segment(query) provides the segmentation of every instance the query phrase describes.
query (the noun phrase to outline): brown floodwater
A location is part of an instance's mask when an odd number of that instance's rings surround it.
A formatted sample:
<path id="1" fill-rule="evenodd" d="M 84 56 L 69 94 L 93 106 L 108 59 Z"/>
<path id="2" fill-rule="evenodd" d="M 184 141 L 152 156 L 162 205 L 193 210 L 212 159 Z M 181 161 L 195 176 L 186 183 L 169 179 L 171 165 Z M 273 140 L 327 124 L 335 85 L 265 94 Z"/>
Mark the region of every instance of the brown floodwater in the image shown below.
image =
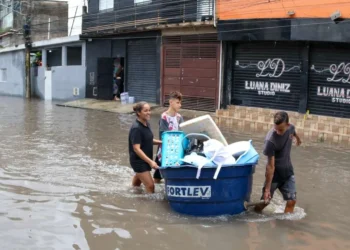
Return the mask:
<path id="1" fill-rule="evenodd" d="M 224 216 L 209 218 L 195 218 L 177 214 L 170 209 L 164 197 L 164 185 L 157 185 L 155 195 L 145 195 L 130 188 L 130 181 L 133 173 L 128 164 L 127 139 L 129 126 L 135 118 L 131 115 L 121 115 L 97 111 L 59 107 L 49 102 L 33 100 L 29 102 L 20 98 L 0 97 L 0 249 L 94 249 L 98 250 L 171 249 L 247 249 L 251 250 L 266 249 L 272 250 L 289 249 L 293 250 L 312 249 L 350 249 L 350 150 L 325 147 L 320 144 L 311 144 L 293 148 L 292 158 L 295 168 L 298 202 L 295 214 L 285 216 L 278 213 L 284 209 L 284 203 L 280 194 L 276 193 L 273 202 L 262 215 L 249 212 L 236 216 Z M 259 199 L 264 177 L 264 168 L 265 160 L 262 156 L 254 174 L 254 179 L 252 199 Z M 252 139 L 257 150 L 261 154 L 263 140 L 261 136 L 247 136 L 224 132 L 228 142 Z M 158 128 L 157 123 L 158 117 L 154 116 L 151 121 L 156 136 Z"/>

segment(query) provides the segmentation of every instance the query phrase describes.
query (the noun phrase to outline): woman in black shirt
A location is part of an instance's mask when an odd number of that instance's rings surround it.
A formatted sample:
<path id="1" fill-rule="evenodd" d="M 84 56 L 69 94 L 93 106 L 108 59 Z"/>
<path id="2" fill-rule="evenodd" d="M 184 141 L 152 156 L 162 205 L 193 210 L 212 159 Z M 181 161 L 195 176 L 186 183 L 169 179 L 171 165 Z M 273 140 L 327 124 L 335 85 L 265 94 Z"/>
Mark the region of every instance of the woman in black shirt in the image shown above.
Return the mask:
<path id="1" fill-rule="evenodd" d="M 132 183 L 133 186 L 140 186 L 142 182 L 145 186 L 148 193 L 154 193 L 154 182 L 150 172 L 152 168 L 158 169 L 157 163 L 152 160 L 153 156 L 153 145 L 161 145 L 162 141 L 154 139 L 153 134 L 151 130 L 149 122 L 151 113 L 149 104 L 145 102 L 142 102 L 135 104 L 133 109 L 137 116 L 137 119 L 133 123 L 130 130 L 129 135 L 129 154 L 130 164 L 136 174 L 133 178 Z"/>

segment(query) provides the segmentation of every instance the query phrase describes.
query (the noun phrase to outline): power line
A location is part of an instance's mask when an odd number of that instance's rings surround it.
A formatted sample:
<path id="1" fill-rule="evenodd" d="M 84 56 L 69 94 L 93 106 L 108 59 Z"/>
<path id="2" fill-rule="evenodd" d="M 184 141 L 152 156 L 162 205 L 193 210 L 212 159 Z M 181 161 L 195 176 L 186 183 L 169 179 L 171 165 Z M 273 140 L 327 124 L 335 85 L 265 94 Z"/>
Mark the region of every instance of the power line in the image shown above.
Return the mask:
<path id="1" fill-rule="evenodd" d="M 119 12 L 122 13 L 124 12 L 125 14 L 116 16 L 119 19 L 130 16 L 130 14 L 126 13 L 124 8 L 116 11 L 103 13 L 98 13 L 90 14 L 86 15 L 87 19 L 92 16 L 101 15 L 103 16 L 98 20 L 98 24 L 105 23 L 106 25 L 96 25 L 90 28 L 86 29 L 86 31 L 92 30 L 103 31 L 102 29 L 109 30 L 117 28 L 117 23 L 112 21 L 114 17 L 110 18 L 105 16 L 109 13 L 113 13 L 115 16 Z M 272 29 L 284 27 L 291 27 L 311 25 L 317 25 L 330 24 L 330 20 L 329 22 L 316 23 L 306 24 L 293 25 L 277 26 L 265 27 L 261 28 L 234 30 L 222 31 L 225 32 L 233 32 L 253 30 L 259 30 Z M 168 20 L 176 19 L 181 18 L 184 16 L 188 17 L 190 19 L 196 17 L 197 13 L 189 15 L 177 15 L 166 18 Z M 119 28 L 122 28 L 126 26 L 133 26 L 135 20 L 125 21 L 119 20 L 120 23 Z M 161 11 L 165 11 L 168 13 L 178 13 L 178 6 L 172 6 L 172 8 L 162 9 Z M 31 25 L 34 26 L 47 25 L 47 24 L 56 22 L 60 22 L 63 20 L 56 20 L 54 21 L 41 23 Z M 148 14 L 158 12 L 159 10 L 145 11 L 136 14 L 138 15 Z M 96 23 L 96 21 L 84 21 L 83 25 Z M 138 26 L 142 26 L 147 25 L 140 22 L 143 20 L 136 20 Z M 85 15 L 82 15 L 69 18 L 65 18 L 64 20 L 67 20 L 75 18 L 83 17 Z M 271 22 L 271 20 L 263 20 L 259 21 L 255 21 L 254 23 L 261 22 Z M 253 21 L 248 19 L 242 19 L 246 22 Z M 38 30 L 39 32 L 40 28 L 37 29 L 33 28 L 33 30 Z M 66 31 L 66 29 L 62 29 L 59 31 Z M 293 19 L 281 19 L 284 20 L 293 20 Z M 186 0 L 181 2 L 187 2 Z M 158 3 L 159 6 L 162 3 Z M 198 6 L 193 4 L 192 6 Z M 134 5 L 132 9 L 135 9 Z M 294 19 L 295 21 L 299 19 Z M 153 25 L 153 23 L 148 25 Z M 45 28 L 45 33 L 47 30 Z M 55 29 L 58 31 L 58 28 Z M 147 21 L 147 19 L 144 20 Z"/>
<path id="2" fill-rule="evenodd" d="M 249 31 L 256 30 L 263 30 L 280 28 L 291 27 L 311 26 L 318 25 L 322 25 L 333 24 L 332 21 L 328 21 L 326 22 L 320 22 L 303 24 L 299 24 L 281 25 L 273 26 L 258 28 L 252 28 L 240 29 L 236 29 L 220 31 L 220 33 L 231 32 Z M 278 20 L 267 20 L 263 21 L 257 21 L 261 23 L 263 22 L 280 21 Z M 68 29 L 62 29 L 56 28 L 57 31 L 61 31 L 66 30 Z M 341 23 L 346 23 L 350 22 L 350 20 L 346 20 Z M 81 26 L 76 26 L 76 28 L 79 28 L 83 26 Z M 290 20 L 298 20 L 296 19 L 287 19 Z M 33 29 L 38 31 L 41 29 Z M 231 23 L 230 23 L 228 24 L 233 24 Z M 47 31 L 46 29 L 45 31 Z"/>
<path id="3" fill-rule="evenodd" d="M 106 22 L 106 24 L 110 24 L 111 23 L 107 21 L 109 21 L 131 16 L 131 13 L 125 13 L 124 9 L 120 9 L 120 10 L 109 12 L 102 13 L 90 14 L 85 15 L 86 19 L 88 19 L 94 16 L 102 15 L 102 17 L 98 19 L 98 22 Z M 178 11 L 178 7 L 174 5 L 174 8 L 163 9 L 160 11 L 168 13 L 166 14 L 177 13 Z M 135 13 L 133 14 L 137 15 L 142 15 L 155 13 L 159 12 L 160 10 L 149 10 L 151 11 L 147 11 Z M 184 16 L 188 18 L 193 17 L 197 17 L 197 13 L 193 13 L 195 14 L 187 15 L 180 15 L 176 17 L 182 17 Z M 84 14 L 73 17 L 68 17 L 63 20 L 68 20 L 80 17 L 84 17 Z M 33 24 L 32 26 L 44 25 L 50 23 L 48 22 L 42 22 L 44 23 Z M 84 24 L 93 23 L 96 21 L 84 21 Z M 197 6 L 196 2 L 195 4 L 188 6 L 189 7 L 195 7 Z M 109 14 L 113 14 L 111 13 L 115 14 L 111 17 L 107 15 Z M 117 15 L 118 12 L 123 13 L 122 15 Z M 57 22 L 60 20 L 56 20 L 54 21 L 50 21 L 53 22 Z M 169 12 L 172 11 L 174 12 Z"/>
<path id="4" fill-rule="evenodd" d="M 220 33 L 234 32 L 251 31 L 255 30 L 256 31 L 262 31 L 270 29 L 284 28 L 293 27 L 313 26 L 318 25 L 328 25 L 333 23 L 330 21 L 326 22 L 313 23 L 303 24 L 297 24 L 293 25 L 293 24 L 289 25 L 271 26 L 269 27 L 257 28 L 241 29 L 237 29 L 220 31 Z M 350 20 L 346 20 L 341 23 L 349 23 L 350 21 Z"/>
<path id="5" fill-rule="evenodd" d="M 243 9 L 247 9 L 251 7 L 255 7 L 259 5 L 266 5 L 270 4 L 266 2 L 262 3 L 262 2 L 257 4 L 248 6 L 246 7 L 238 6 L 234 6 L 231 4 L 226 6 L 226 4 L 219 4 L 219 8 L 220 7 L 226 10 L 224 11 L 220 11 L 220 13 L 228 13 L 239 9 L 239 13 L 237 14 L 241 15 L 245 14 L 262 13 L 266 13 L 280 10 L 284 10 L 284 8 L 275 8 L 267 10 L 263 9 L 265 10 L 258 9 L 260 10 L 253 10 L 242 12 L 240 10 Z M 350 3 L 348 2 L 339 2 L 333 3 L 335 2 L 331 3 L 321 5 L 323 6 L 334 6 L 339 7 L 339 5 L 349 5 Z M 307 5 L 293 6 L 293 8 L 308 8 L 315 7 L 315 4 L 309 4 L 311 5 Z M 232 17 L 233 16 L 236 14 L 232 13 Z"/>
<path id="6" fill-rule="evenodd" d="M 269 4 L 268 2 L 264 1 L 265 2 L 253 3 L 249 5 L 240 5 L 240 7 L 228 8 L 226 8 L 226 4 L 222 4 L 218 3 L 218 7 L 224 7 L 226 11 L 222 11 L 219 13 L 226 13 L 230 12 L 235 9 L 245 9 L 250 7 L 254 7 L 258 5 L 264 4 L 265 5 Z M 115 16 L 118 12 L 124 12 L 129 9 L 134 9 L 138 7 L 133 5 L 130 5 L 125 8 L 120 9 L 115 11 L 98 13 L 88 14 L 87 13 L 87 17 L 89 17 L 101 15 L 107 15 L 114 12 Z M 188 0 L 183 0 L 181 1 L 173 0 L 171 1 L 166 3 L 167 5 L 171 4 L 175 2 L 179 3 L 185 3 L 190 1 Z M 284 9 L 286 8 L 276 8 L 272 9 L 263 11 L 259 11 L 259 13 L 266 13 L 271 11 L 275 11 Z M 179 6 L 175 6 L 172 8 L 167 9 L 163 9 L 160 11 L 165 11 L 178 10 L 178 8 L 181 4 L 177 5 Z M 334 3 L 326 4 L 324 5 L 329 5 L 342 4 L 346 5 L 350 4 L 350 3 L 338 2 Z M 157 12 L 160 10 L 157 10 L 153 11 L 149 11 L 136 13 L 142 15 L 148 13 Z M 84 14 L 77 16 L 73 17 L 69 17 L 66 19 L 73 19 L 77 18 L 82 17 L 85 15 Z M 315 5 L 305 5 L 301 6 L 293 6 L 296 7 L 301 7 L 303 8 L 308 7 L 312 7 Z M 164 2 L 162 2 L 154 4 L 154 1 L 152 7 L 156 7 L 158 5 L 164 4 Z M 256 12 L 249 11 L 245 12 L 240 12 L 240 14 L 254 13 L 258 13 Z M 186 7 L 195 7 L 198 5 L 196 4 L 191 5 Z M 34 24 L 37 25 L 46 24 L 50 22 L 43 22 L 45 23 Z M 80 7 L 81 6 L 77 5 L 69 8 L 73 8 Z M 22 15 L 24 15 L 22 13 L 14 10 L 14 12 L 16 12 Z M 125 14 L 125 16 L 129 16 L 131 14 Z M 232 0 L 229 5 L 232 6 Z M 104 20 L 105 19 L 101 18 L 100 21 Z M 7 7 L 7 6 L 0 4 L 1 5 Z M 64 11 L 60 12 L 58 13 L 64 13 L 62 12 Z M 120 15 L 117 17 L 121 17 Z M 290 0 L 293 1 L 294 3 L 294 0 Z"/>
<path id="7" fill-rule="evenodd" d="M 161 11 L 163 12 L 167 11 L 176 10 L 180 10 L 179 7 L 181 4 L 178 3 L 182 3 L 184 4 L 187 2 L 191 3 L 186 5 L 186 7 L 190 8 L 191 7 L 197 7 L 197 3 L 195 1 L 195 3 L 191 0 L 171 0 L 168 2 L 166 2 L 166 4 L 162 1 L 153 1 L 151 6 L 153 10 L 149 11 L 137 12 L 137 14 L 144 14 Z M 116 10 L 87 14 L 86 15 L 88 17 L 92 17 L 101 15 L 103 16 L 107 16 L 113 14 L 114 16 L 119 13 L 124 13 L 124 16 L 129 16 L 133 13 L 125 13 L 126 11 L 131 10 L 135 10 L 147 7 L 151 7 L 148 5 L 143 5 L 139 6 L 131 5 L 126 6 L 126 7 Z M 171 6 L 171 8 L 153 9 L 156 7 L 160 5 L 169 5 L 173 4 L 176 3 L 178 4 L 176 6 Z M 85 15 L 84 14 L 80 15 L 75 17 L 83 17 Z M 68 19 L 73 19 L 74 17 L 68 17 Z"/>
<path id="8" fill-rule="evenodd" d="M 318 22 L 314 23 L 300 24 L 280 25 L 267 27 L 259 28 L 254 28 L 240 29 L 236 29 L 220 31 L 220 33 L 235 32 L 248 31 L 259 30 L 263 31 L 264 30 L 281 28 L 292 27 L 300 27 L 307 26 L 322 25 L 333 24 L 332 21 L 329 21 L 325 22 Z M 346 20 L 341 23 L 349 23 L 350 21 L 350 20 Z M 158 36 L 154 36 L 152 37 L 156 37 Z"/>
<path id="9" fill-rule="evenodd" d="M 247 31 L 260 30 L 275 29 L 279 28 L 294 27 L 308 26 L 321 25 L 333 24 L 332 21 L 327 21 L 329 22 L 312 23 L 304 24 L 298 24 L 292 25 L 294 24 L 289 25 L 273 26 L 261 28 L 254 28 L 244 29 L 230 30 L 220 31 L 220 33 L 233 32 Z M 350 21 L 350 20 L 346 20 L 341 23 L 349 23 Z"/>
<path id="10" fill-rule="evenodd" d="M 21 15 L 25 15 L 20 12 L 13 9 L 11 5 L 11 7 L 8 7 L 8 6 L 1 3 L 0 2 L 0 6 L 2 6 L 8 9 L 12 9 L 11 10 L 9 13 L 13 12 L 17 13 Z"/>
<path id="11" fill-rule="evenodd" d="M 84 24 L 95 23 L 106 23 L 110 25 L 114 22 L 112 21 L 113 17 L 107 17 L 100 13 L 92 14 L 94 15 L 98 15 L 98 14 L 102 15 L 102 17 L 95 21 L 96 20 L 90 21 L 84 21 Z M 147 11 L 147 12 L 136 13 L 140 15 L 148 13 L 148 14 L 153 13 L 156 11 Z M 130 16 L 130 14 L 126 14 L 122 15 L 119 15 L 115 17 L 116 18 L 120 19 L 121 17 Z M 90 14 L 88 15 L 87 15 L 85 20 L 91 19 L 91 14 Z M 261 11 L 258 13 L 268 13 L 271 11 Z M 197 15 L 195 14 L 193 15 L 184 15 L 187 17 L 191 17 Z M 240 14 L 249 13 L 247 12 L 240 12 Z M 119 11 L 124 12 L 124 8 Z M 242 20 L 250 20 L 248 19 L 239 19 Z M 118 20 L 119 22 L 123 20 Z M 267 3 L 265 2 L 264 2 L 265 4 Z M 350 3 L 346 3 L 349 4 L 350 4 Z M 247 6 L 246 8 L 248 8 Z M 157 11 L 159 10 L 155 10 Z M 226 12 L 228 12 L 227 10 Z M 116 12 L 115 14 L 117 14 Z M 100 27 L 102 27 L 101 25 Z"/>
<path id="12" fill-rule="evenodd" d="M 155 3 L 153 2 L 152 6 L 153 10 L 149 11 L 135 12 L 134 15 L 138 15 L 149 14 L 153 13 L 164 12 L 169 16 L 164 19 L 170 20 L 168 19 L 174 19 L 179 17 L 182 18 L 183 16 L 187 18 L 197 17 L 198 13 L 197 12 L 197 3 L 190 2 L 189 0 L 184 0 L 180 1 L 180 5 L 178 0 L 173 0 L 165 4 L 166 5 L 170 5 L 177 2 L 177 5 L 160 9 L 153 9 L 159 5 L 165 5 L 164 2 L 158 1 Z M 84 23 L 85 25 L 91 23 L 105 24 L 110 25 L 114 22 L 123 22 L 122 18 L 131 16 L 133 14 L 126 11 L 129 10 L 135 10 L 138 8 L 145 7 L 147 6 L 135 7 L 134 5 L 130 5 L 126 7 L 118 10 L 109 12 L 95 13 L 91 14 L 87 14 Z M 189 15 L 183 15 L 169 17 L 173 14 L 177 14 L 182 9 L 178 8 L 187 3 L 186 7 L 196 9 L 196 13 Z M 68 17 L 67 20 L 82 17 L 84 16 L 84 14 L 73 17 Z M 99 18 L 97 20 L 87 21 L 89 19 L 93 18 L 94 16 Z M 35 25 L 40 25 L 50 23 L 45 21 L 44 23 L 34 24 Z M 202 10 L 211 10 L 211 8 L 209 7 Z M 121 15 L 117 13 L 119 13 L 124 13 Z M 102 27 L 101 24 L 97 26 Z M 50 21 L 52 22 L 58 22 L 57 21 Z M 130 20 L 130 22 L 135 20 Z M 124 21 L 129 22 L 127 20 Z"/>
<path id="13" fill-rule="evenodd" d="M 222 33 L 230 32 L 234 32 L 247 31 L 255 30 L 255 33 L 261 33 L 266 31 L 264 30 L 270 29 L 270 33 L 280 33 L 280 31 L 274 29 L 293 26 L 295 27 L 302 26 L 325 25 L 330 24 L 332 23 L 326 22 L 324 23 L 316 23 L 306 24 L 292 25 L 278 26 L 274 26 L 262 28 L 250 29 L 238 29 L 222 31 Z M 144 36 L 139 37 L 135 36 L 125 37 L 126 33 L 123 37 L 114 37 L 110 39 L 115 40 L 135 39 L 155 38 L 157 38 L 161 37 L 161 35 L 147 36 L 146 37 Z M 55 31 L 57 32 L 52 32 L 52 34 L 56 34 L 62 31 Z M 100 38 L 96 37 L 93 39 L 106 39 L 102 37 Z M 350 22 L 350 20 L 346 20 L 348 21 L 343 21 L 347 23 Z"/>

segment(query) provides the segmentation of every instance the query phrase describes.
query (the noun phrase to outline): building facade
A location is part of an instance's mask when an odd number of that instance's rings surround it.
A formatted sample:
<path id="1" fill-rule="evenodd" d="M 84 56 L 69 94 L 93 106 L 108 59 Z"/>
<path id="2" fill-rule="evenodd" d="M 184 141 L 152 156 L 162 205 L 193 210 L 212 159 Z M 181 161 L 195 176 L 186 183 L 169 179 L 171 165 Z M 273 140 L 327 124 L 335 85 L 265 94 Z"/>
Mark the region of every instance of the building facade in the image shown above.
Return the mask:
<path id="1" fill-rule="evenodd" d="M 31 31 L 32 41 L 38 41 L 47 40 L 60 37 L 64 37 L 68 35 L 68 3 L 65 1 L 52 1 L 32 0 L 32 8 Z M 24 16 L 27 10 L 28 1 L 16 0 L 1 0 L 0 11 L 0 22 L 1 26 L 0 35 L 0 45 L 3 47 L 8 47 L 17 46 L 24 43 L 23 38 L 23 26 L 25 21 Z"/>
<path id="2" fill-rule="evenodd" d="M 277 110 L 286 110 L 290 112 L 293 121 L 301 132 L 303 137 L 321 141 L 342 142 L 350 145 L 350 61 L 348 57 L 350 50 L 350 38 L 349 31 L 350 5 L 345 1 L 332 0 L 314 1 L 304 1 L 300 0 L 288 1 L 247 1 L 217 0 L 218 22 L 217 27 L 219 40 L 223 42 L 223 95 L 221 101 L 222 110 L 218 111 L 219 123 L 229 127 L 241 128 L 251 131 L 267 131 L 272 125 L 272 114 Z"/>
<path id="3" fill-rule="evenodd" d="M 86 74 L 86 53 L 85 42 L 80 40 L 81 28 L 77 15 L 82 15 L 80 9 L 84 9 L 80 3 L 70 8 L 74 10 L 74 14 L 68 12 L 68 1 L 48 1 L 32 0 L 31 36 L 32 40 L 31 57 L 31 84 L 32 96 L 47 100 L 54 100 L 65 101 L 85 98 Z M 28 7 L 28 2 L 22 1 L 8 1 L 4 0 L 1 4 L 1 15 L 0 19 L 3 31 L 7 31 L 0 36 L 3 43 L 3 47 L 0 51 L 0 95 L 8 95 L 21 97 L 25 97 L 25 49 L 23 35 L 23 31 L 24 17 Z"/>
<path id="4" fill-rule="evenodd" d="M 52 100 L 65 101 L 85 98 L 85 91 L 86 82 L 85 78 L 86 68 L 85 42 L 80 40 L 80 36 L 66 37 L 34 42 L 32 50 L 32 69 L 31 74 L 32 92 L 32 96 L 46 100 Z M 25 49 L 23 45 L 7 48 L 0 50 L 0 95 L 7 95 L 12 96 L 25 97 Z"/>
<path id="5" fill-rule="evenodd" d="M 5 50 L 7 51 L 0 54 L 0 95 L 19 96 L 25 96 L 25 52 L 24 48 L 23 49 L 9 50 Z"/>
<path id="6" fill-rule="evenodd" d="M 286 3 L 282 1 L 273 1 L 259 5 L 257 1 L 252 1 L 248 4 L 244 1 L 236 1 L 218 0 L 218 31 L 219 39 L 223 41 L 225 60 L 224 67 L 225 75 L 223 84 L 225 95 L 222 101 L 223 107 L 227 105 L 236 105 L 287 110 L 302 113 L 310 112 L 312 114 L 350 118 L 350 70 L 350 62 L 346 55 L 350 52 L 350 36 L 348 31 L 350 24 L 346 19 L 350 17 L 350 6 L 333 0 L 315 1 L 306 1 L 297 0 Z M 338 13 L 342 15 L 338 18 L 332 20 L 333 15 Z M 238 7 L 247 4 L 245 8 L 241 9 Z M 318 16 L 313 19 L 309 16 Z"/>
<path id="7" fill-rule="evenodd" d="M 33 43 L 33 53 L 39 53 L 41 56 L 41 64 L 33 67 L 31 76 L 32 78 L 32 89 L 36 97 L 46 100 L 54 100 L 65 101 L 85 98 L 85 91 L 86 53 L 86 49 L 85 42 L 81 41 L 79 36 L 71 36 L 42 41 Z"/>
<path id="8" fill-rule="evenodd" d="M 215 0 L 184 0 L 176 1 L 154 0 L 91 0 L 89 4 L 89 12 L 83 16 L 83 32 L 82 37 L 87 43 L 87 71 L 86 96 L 90 98 L 107 99 L 112 99 L 113 93 L 113 60 L 120 57 L 124 62 L 124 85 L 126 91 L 138 101 L 142 100 L 163 105 L 167 105 L 169 93 L 174 90 L 180 90 L 184 96 L 183 107 L 186 108 L 215 111 L 219 104 L 220 46 L 214 26 L 215 12 Z"/>

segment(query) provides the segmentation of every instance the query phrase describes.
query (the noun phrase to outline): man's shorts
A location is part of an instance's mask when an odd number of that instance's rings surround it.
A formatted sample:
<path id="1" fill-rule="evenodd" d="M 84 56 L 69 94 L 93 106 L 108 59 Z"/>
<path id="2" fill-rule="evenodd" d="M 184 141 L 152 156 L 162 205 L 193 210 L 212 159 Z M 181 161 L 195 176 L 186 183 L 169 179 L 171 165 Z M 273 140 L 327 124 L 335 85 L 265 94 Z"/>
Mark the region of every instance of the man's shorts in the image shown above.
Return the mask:
<path id="1" fill-rule="evenodd" d="M 282 195 L 284 200 L 287 201 L 292 200 L 296 200 L 296 190 L 295 177 L 296 176 L 292 175 L 287 180 L 279 182 L 272 182 L 271 187 L 270 194 L 271 192 L 271 198 L 272 198 L 276 189 L 278 188 Z M 263 199 L 264 196 L 265 184 L 262 190 L 262 192 L 263 194 L 261 199 Z"/>

